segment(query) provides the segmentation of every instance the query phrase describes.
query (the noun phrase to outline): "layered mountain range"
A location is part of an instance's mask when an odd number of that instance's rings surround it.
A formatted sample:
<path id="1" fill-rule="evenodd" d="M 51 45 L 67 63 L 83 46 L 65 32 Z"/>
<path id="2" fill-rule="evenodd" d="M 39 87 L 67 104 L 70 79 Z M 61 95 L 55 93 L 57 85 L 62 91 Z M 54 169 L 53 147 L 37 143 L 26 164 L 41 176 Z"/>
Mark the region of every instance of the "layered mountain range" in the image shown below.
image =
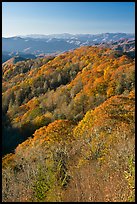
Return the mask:
<path id="1" fill-rule="evenodd" d="M 108 46 L 115 49 L 124 51 L 128 52 L 132 52 L 132 56 L 134 56 L 135 50 L 135 36 L 134 34 L 118 33 L 106 33 L 102 34 L 98 34 L 94 35 L 90 34 L 79 34 L 75 35 L 69 34 L 65 34 L 43 35 L 37 35 L 17 36 L 9 38 L 2 38 L 2 50 L 3 54 L 2 58 L 2 62 L 4 62 L 9 59 L 10 59 L 10 56 L 18 56 L 28 58 L 30 59 L 35 57 L 36 56 L 42 56 L 50 54 L 52 54 L 56 55 L 66 51 L 72 50 L 85 45 L 89 46 L 92 45 L 101 45 Z"/>

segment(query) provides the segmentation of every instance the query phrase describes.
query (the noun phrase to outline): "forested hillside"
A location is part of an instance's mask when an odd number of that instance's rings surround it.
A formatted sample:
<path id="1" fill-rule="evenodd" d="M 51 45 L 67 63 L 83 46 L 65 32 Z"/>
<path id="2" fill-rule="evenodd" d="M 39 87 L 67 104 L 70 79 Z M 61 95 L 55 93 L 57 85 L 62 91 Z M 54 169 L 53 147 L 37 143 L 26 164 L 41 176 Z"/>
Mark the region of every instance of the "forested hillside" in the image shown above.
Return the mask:
<path id="1" fill-rule="evenodd" d="M 59 55 L 55 57 L 51 56 L 12 63 L 4 63 L 2 69 L 3 74 L 2 85 L 2 91 L 3 153 L 2 169 L 3 177 L 3 202 L 11 201 L 49 202 L 53 201 L 96 202 L 124 202 L 134 201 L 134 191 L 135 187 L 134 182 L 134 150 L 135 142 L 134 138 L 135 128 L 134 120 L 135 104 L 135 60 L 120 52 L 109 48 L 105 48 L 90 46 L 85 46 Z"/>

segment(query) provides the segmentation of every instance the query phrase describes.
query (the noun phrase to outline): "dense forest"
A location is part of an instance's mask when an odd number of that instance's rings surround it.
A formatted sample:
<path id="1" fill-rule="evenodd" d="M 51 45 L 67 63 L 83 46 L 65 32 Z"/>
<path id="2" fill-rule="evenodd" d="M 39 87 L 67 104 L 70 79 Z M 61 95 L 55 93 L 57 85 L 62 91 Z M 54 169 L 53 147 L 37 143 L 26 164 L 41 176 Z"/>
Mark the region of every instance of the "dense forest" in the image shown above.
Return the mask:
<path id="1" fill-rule="evenodd" d="M 2 140 L 2 192 L 3 202 L 43 202 L 41 201 L 50 202 L 54 201 L 59 202 L 104 202 L 127 202 L 134 201 L 135 187 L 134 181 L 135 177 L 135 120 L 134 116 L 135 110 L 135 59 L 131 58 L 123 53 L 109 48 L 104 48 L 92 46 L 84 46 L 71 51 L 66 52 L 57 56 L 49 56 L 42 58 L 30 59 L 13 63 L 13 60 L 3 64 L 2 71 L 3 76 L 2 81 L 2 127 L 3 131 Z"/>

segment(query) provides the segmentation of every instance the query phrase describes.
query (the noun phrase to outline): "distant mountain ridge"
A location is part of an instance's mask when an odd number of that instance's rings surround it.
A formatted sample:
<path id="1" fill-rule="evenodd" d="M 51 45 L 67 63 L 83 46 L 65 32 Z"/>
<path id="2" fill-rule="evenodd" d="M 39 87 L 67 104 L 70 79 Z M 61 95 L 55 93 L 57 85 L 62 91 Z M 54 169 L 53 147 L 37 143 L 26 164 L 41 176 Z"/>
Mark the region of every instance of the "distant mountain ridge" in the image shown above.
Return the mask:
<path id="1" fill-rule="evenodd" d="M 107 38 L 105 39 L 110 38 L 114 38 L 116 40 L 120 38 L 130 38 L 134 37 L 133 38 L 136 36 L 132 33 L 109 33 L 93 34 L 75 34 L 63 33 L 61 34 L 54 34 L 46 35 L 38 34 L 34 34 L 18 36 L 18 37 L 25 38 L 32 38 L 39 39 L 37 38 L 46 39 L 50 38 L 65 39 L 80 39 L 84 38 L 88 39 L 87 38 L 95 40 L 93 39 L 95 38 L 104 38 L 102 39 Z"/>
<path id="2" fill-rule="evenodd" d="M 113 43 L 117 42 L 121 40 L 127 41 L 130 40 L 134 41 L 135 39 L 135 34 L 121 33 L 106 33 L 91 35 L 93 34 L 71 34 L 65 33 L 63 34 L 42 35 L 33 34 L 31 35 L 22 36 L 18 36 L 7 38 L 2 38 L 2 52 L 20 52 L 28 54 L 32 54 L 38 56 L 42 54 L 58 54 L 67 51 L 75 49 L 82 46 L 90 46 L 105 43 Z"/>

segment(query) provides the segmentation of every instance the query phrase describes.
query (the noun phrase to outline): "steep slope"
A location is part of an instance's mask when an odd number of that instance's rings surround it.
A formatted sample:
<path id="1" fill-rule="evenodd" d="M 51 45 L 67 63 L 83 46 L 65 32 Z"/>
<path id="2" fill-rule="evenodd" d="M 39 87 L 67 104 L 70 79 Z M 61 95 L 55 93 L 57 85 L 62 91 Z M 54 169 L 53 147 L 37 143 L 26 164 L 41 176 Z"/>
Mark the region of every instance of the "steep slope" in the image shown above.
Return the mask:
<path id="1" fill-rule="evenodd" d="M 15 64 L 3 65 L 2 103 L 3 141 L 3 151 L 2 172 L 2 192 L 3 202 L 43 202 L 81 202 L 102 202 L 125 202 L 134 201 L 135 187 L 134 181 L 135 177 L 135 120 L 134 116 L 135 110 L 135 60 L 117 51 L 107 48 L 84 46 L 73 51 L 64 53 L 55 57 L 52 56 L 19 62 Z"/>
<path id="2" fill-rule="evenodd" d="M 62 119 L 71 120 L 76 123 L 83 118 L 85 114 L 89 109 L 93 109 L 110 97 L 115 95 L 124 93 L 126 96 L 134 87 L 134 79 L 135 81 L 134 72 L 135 74 L 134 60 L 124 55 L 119 54 L 119 53 L 108 48 L 86 47 L 82 47 L 70 52 L 62 54 L 56 57 L 49 57 L 42 59 L 29 60 L 25 62 L 19 62 L 12 66 L 3 66 L 3 111 L 11 120 L 12 128 L 18 128 L 21 134 L 24 139 L 32 135 L 37 128 L 47 125 L 55 120 Z"/>
<path id="3" fill-rule="evenodd" d="M 26 60 L 26 59 L 22 57 L 16 56 L 17 57 L 13 57 L 8 60 L 2 64 L 4 65 L 7 64 L 5 65 L 10 65 L 11 64 L 12 65 L 20 61 L 22 61 Z"/>
<path id="4" fill-rule="evenodd" d="M 53 201 L 74 202 L 84 201 L 97 202 L 123 202 L 134 201 L 134 158 L 135 139 L 134 135 L 135 131 L 134 126 L 134 104 L 135 100 L 133 90 L 127 96 L 123 95 L 113 96 L 93 110 L 88 111 L 83 119 L 75 127 L 71 122 L 64 120 L 58 120 L 48 125 L 41 128 L 34 133 L 34 137 L 27 140 L 21 144 L 16 149 L 15 154 L 6 155 L 3 159 L 3 182 L 3 191 L 5 195 L 2 200 L 19 201 L 26 201 L 37 202 L 44 201 L 49 202 Z M 9 182 L 14 183 L 15 188 L 13 189 Z M 8 191 L 6 191 L 6 186 L 8 186 Z M 23 195 L 19 193 L 24 191 Z M 20 182 L 22 185 L 18 186 Z"/>

